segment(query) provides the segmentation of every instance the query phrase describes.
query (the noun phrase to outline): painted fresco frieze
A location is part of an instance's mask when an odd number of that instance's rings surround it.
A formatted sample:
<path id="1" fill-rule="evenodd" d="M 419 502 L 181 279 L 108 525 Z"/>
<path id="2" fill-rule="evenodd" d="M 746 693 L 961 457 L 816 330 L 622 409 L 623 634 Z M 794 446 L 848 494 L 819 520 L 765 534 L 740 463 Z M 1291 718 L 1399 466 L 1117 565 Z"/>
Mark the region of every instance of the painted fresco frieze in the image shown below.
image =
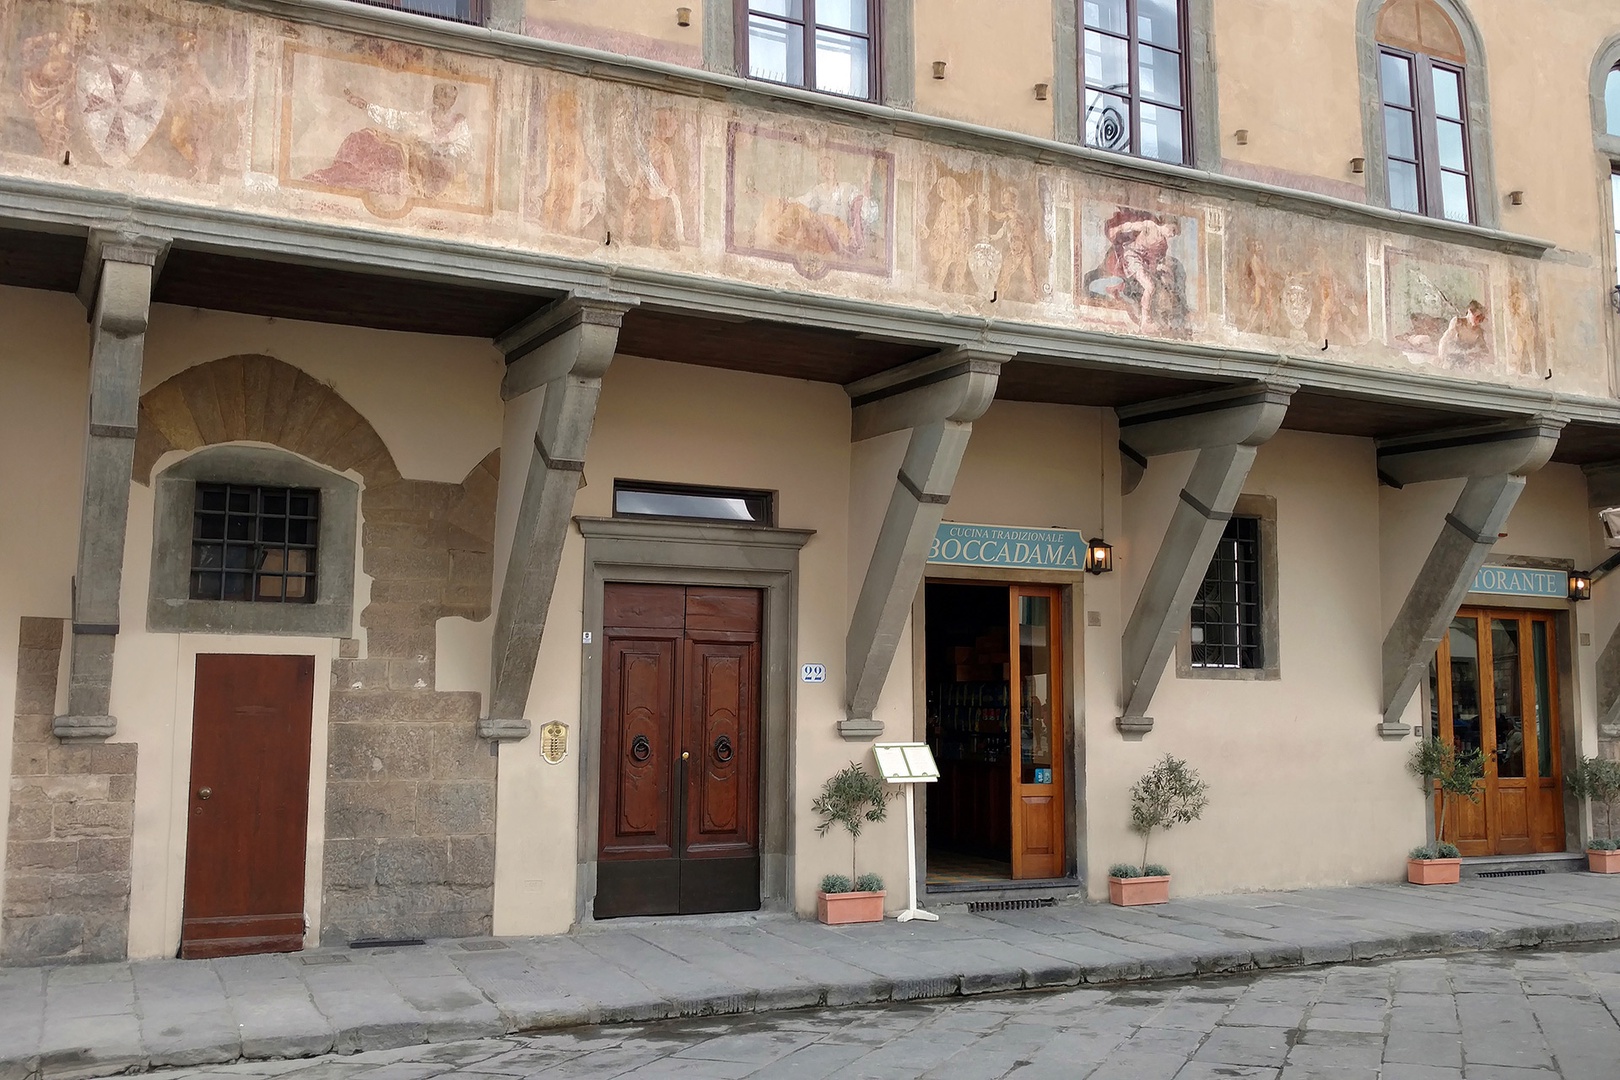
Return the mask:
<path id="1" fill-rule="evenodd" d="M 922 161 L 916 226 L 919 271 L 926 286 L 939 293 L 972 295 L 984 299 L 1040 303 L 1052 300 L 1050 267 L 1054 202 L 1050 179 L 1022 169 L 997 169 L 982 155 L 926 155 Z"/>
<path id="2" fill-rule="evenodd" d="M 1226 273 L 1227 323 L 1237 333 L 1308 342 L 1319 347 L 1362 346 L 1372 338 L 1368 317 L 1365 239 L 1347 228 L 1324 225 L 1310 245 L 1299 244 L 1297 224 L 1284 217 L 1269 213 L 1233 215 L 1228 232 L 1229 267 Z"/>
<path id="3" fill-rule="evenodd" d="M 788 262 L 805 278 L 820 279 L 834 269 L 888 277 L 892 273 L 896 158 L 891 153 L 805 132 L 732 122 L 727 133 L 726 249 L 732 253 Z"/>
<path id="4" fill-rule="evenodd" d="M 0 145 L 64 166 L 89 165 L 213 183 L 233 160 L 242 140 L 245 56 L 245 38 L 222 14 L 206 8 L 131 2 L 47 2 L 24 0 L 13 5 L 3 40 L 7 61 Z"/>
<path id="5" fill-rule="evenodd" d="M 1201 218 L 1172 210 L 1152 210 L 1125 204 L 1085 201 L 1080 208 L 1079 242 L 1076 248 L 1077 300 L 1100 321 L 1148 335 L 1185 337 L 1201 324 L 1203 285 Z"/>
<path id="6" fill-rule="evenodd" d="M 377 55 L 354 54 L 290 44 L 284 52 L 279 183 L 283 185 L 357 198 L 371 215 L 395 219 L 421 206 L 478 214 L 492 212 L 495 90 L 494 78 L 455 73 L 415 50 L 386 50 Z"/>
<path id="7" fill-rule="evenodd" d="M 1487 269 L 1482 263 L 1460 260 L 1444 260 L 1391 246 L 1385 249 L 1385 305 L 1388 344 L 1404 353 L 1409 359 L 1459 373 L 1474 375 L 1494 374 L 1498 369 L 1498 351 L 1494 341 L 1497 329 L 1488 303 L 1491 299 Z"/>

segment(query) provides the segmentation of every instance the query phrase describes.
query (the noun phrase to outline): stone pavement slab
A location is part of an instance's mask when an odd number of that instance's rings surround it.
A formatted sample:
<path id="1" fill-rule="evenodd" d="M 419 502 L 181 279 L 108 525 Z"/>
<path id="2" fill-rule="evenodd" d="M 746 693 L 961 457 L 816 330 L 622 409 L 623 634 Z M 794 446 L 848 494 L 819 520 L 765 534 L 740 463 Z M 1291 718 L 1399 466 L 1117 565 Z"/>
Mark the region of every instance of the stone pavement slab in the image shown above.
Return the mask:
<path id="1" fill-rule="evenodd" d="M 1356 960 L 1402 958 L 1386 969 L 1336 968 L 1321 976 L 1277 974 L 1256 985 L 1181 1001 L 1175 989 L 1149 983 L 1063 1022 L 1075 1053 L 1109 1061 L 1097 1077 L 1152 1075 L 1173 1060 L 1197 1076 L 1357 1075 L 1379 1056 L 1388 1076 L 1545 1069 L 1555 1057 L 1581 1072 L 1611 1067 L 1615 1051 L 1588 1034 L 1620 1001 L 1620 962 L 1597 956 L 1592 970 L 1573 973 L 1556 958 L 1475 963 L 1468 988 L 1449 985 L 1446 954 L 1620 939 L 1620 881 L 1590 874 L 1558 874 L 1427 889 L 1390 885 L 1179 900 L 1147 910 L 1078 903 L 986 914 L 944 907 L 941 921 L 829 927 L 785 917 L 605 921 L 564 937 L 434 941 L 417 948 L 315 950 L 293 955 L 0 970 L 0 1080 L 70 1080 L 152 1068 L 340 1054 L 410 1053 L 409 1048 L 593 1024 L 756 1013 L 830 1005 L 982 996 L 1007 991 L 1289 969 Z M 955 1075 L 992 1075 L 1019 1061 L 1031 1079 L 1062 1071 L 1053 1018 L 1036 1007 L 984 1042 L 958 1021 L 941 1027 L 891 1014 L 870 1067 L 878 1074 L 920 1075 L 954 1061 Z M 787 1036 L 765 1048 L 725 1044 L 648 1067 L 661 1074 L 722 1075 L 758 1067 L 760 1052 L 785 1076 L 834 1075 L 850 1060 L 841 1048 Z M 607 1050 L 534 1048 L 568 1076 Z M 370 1080 L 425 1080 L 419 1055 Z M 1121 1016 L 1150 1010 L 1133 1035 Z M 1215 1028 L 1189 1053 L 1187 1031 Z M 514 1071 L 457 1061 L 470 1074 Z"/>

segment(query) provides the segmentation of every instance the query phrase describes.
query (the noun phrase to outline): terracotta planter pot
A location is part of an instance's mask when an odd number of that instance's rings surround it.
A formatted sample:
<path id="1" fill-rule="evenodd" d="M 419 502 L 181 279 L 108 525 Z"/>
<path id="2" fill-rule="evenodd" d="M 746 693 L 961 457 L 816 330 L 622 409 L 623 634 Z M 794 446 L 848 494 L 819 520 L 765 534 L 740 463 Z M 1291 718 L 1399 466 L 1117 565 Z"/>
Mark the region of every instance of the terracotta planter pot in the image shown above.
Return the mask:
<path id="1" fill-rule="evenodd" d="M 1597 850 L 1587 849 L 1589 869 L 1592 873 L 1610 874 L 1620 874 L 1620 850 Z"/>
<path id="2" fill-rule="evenodd" d="M 839 925 L 855 923 L 878 922 L 883 919 L 886 891 L 827 894 L 818 890 L 817 897 L 818 919 L 825 925 Z"/>
<path id="3" fill-rule="evenodd" d="M 1170 876 L 1159 876 L 1123 879 L 1109 876 L 1109 897 L 1112 904 L 1119 906 L 1135 906 L 1167 903 L 1169 899 Z"/>
<path id="4" fill-rule="evenodd" d="M 1426 860 L 1408 859 L 1408 881 L 1413 884 L 1428 885 L 1457 884 L 1460 879 L 1460 858 Z"/>

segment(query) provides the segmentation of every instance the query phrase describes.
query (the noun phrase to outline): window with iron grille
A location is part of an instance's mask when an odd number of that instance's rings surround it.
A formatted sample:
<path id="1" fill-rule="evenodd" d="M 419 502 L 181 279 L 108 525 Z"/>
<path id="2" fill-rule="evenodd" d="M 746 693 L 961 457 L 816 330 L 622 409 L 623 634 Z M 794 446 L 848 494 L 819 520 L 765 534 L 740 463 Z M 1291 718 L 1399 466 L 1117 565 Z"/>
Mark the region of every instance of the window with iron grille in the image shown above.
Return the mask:
<path id="1" fill-rule="evenodd" d="M 437 17 L 477 25 L 484 24 L 487 4 L 485 0 L 359 0 L 359 2 L 370 5 Z"/>
<path id="2" fill-rule="evenodd" d="M 316 596 L 317 545 L 319 533 L 319 491 L 315 489 L 198 482 L 195 487 L 190 584 L 190 599 L 272 603 L 315 603 Z"/>
<path id="3" fill-rule="evenodd" d="M 1083 91 L 1081 134 L 1085 145 L 1180 164 L 1187 163 L 1191 138 L 1187 52 L 1187 21 L 1184 0 L 1081 0 L 1080 74 Z"/>
<path id="4" fill-rule="evenodd" d="M 1233 517 L 1228 523 L 1195 598 L 1191 614 L 1190 658 L 1193 668 L 1258 669 L 1264 666 L 1260 533 L 1260 517 Z"/>
<path id="5" fill-rule="evenodd" d="M 877 99 L 877 0 L 750 0 L 737 6 L 739 66 L 754 78 L 865 100 Z"/>

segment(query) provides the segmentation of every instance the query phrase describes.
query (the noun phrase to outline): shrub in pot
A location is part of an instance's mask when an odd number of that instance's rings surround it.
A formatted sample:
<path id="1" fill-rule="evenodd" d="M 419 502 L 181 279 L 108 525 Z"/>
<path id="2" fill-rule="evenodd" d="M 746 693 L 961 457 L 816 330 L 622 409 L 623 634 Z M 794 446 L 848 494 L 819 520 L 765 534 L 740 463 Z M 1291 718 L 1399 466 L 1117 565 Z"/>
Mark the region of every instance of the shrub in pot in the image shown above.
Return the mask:
<path id="1" fill-rule="evenodd" d="M 1620 841 L 1614 836 L 1614 813 L 1616 801 L 1620 801 L 1620 762 L 1588 756 L 1581 761 L 1568 781 L 1569 791 L 1577 798 L 1590 799 L 1594 806 L 1601 805 L 1604 809 L 1604 836 L 1598 836 L 1595 824 L 1586 846 L 1590 871 L 1600 873 L 1620 873 Z"/>
<path id="2" fill-rule="evenodd" d="M 1140 864 L 1116 864 L 1109 869 L 1109 893 L 1111 902 L 1122 907 L 1168 902 L 1170 875 L 1164 867 L 1149 863 L 1147 858 L 1150 839 L 1154 830 L 1169 831 L 1174 825 L 1196 821 L 1207 806 L 1207 786 L 1193 769 L 1179 759 L 1166 755 L 1131 788 L 1131 829 L 1143 837 L 1143 856 Z"/>
<path id="3" fill-rule="evenodd" d="M 818 919 L 829 925 L 881 921 L 885 895 L 881 878 L 874 873 L 859 874 L 856 862 L 858 837 L 866 824 L 882 822 L 886 819 L 888 800 L 893 793 L 882 779 L 866 771 L 860 764 L 853 762 L 825 782 L 818 797 L 811 804 L 812 811 L 821 819 L 815 831 L 823 837 L 836 826 L 843 828 L 851 837 L 851 875 L 829 874 L 823 878 L 817 895 Z"/>
<path id="4" fill-rule="evenodd" d="M 1454 884 L 1460 880 L 1460 853 L 1444 836 L 1448 808 L 1453 797 L 1461 796 L 1476 804 L 1480 799 L 1479 782 L 1484 777 L 1484 752 L 1478 748 L 1460 752 L 1436 737 L 1420 739 L 1408 762 L 1408 770 L 1421 779 L 1425 794 L 1431 796 L 1436 786 L 1440 793 L 1440 808 L 1437 820 L 1435 842 L 1412 849 L 1408 859 L 1408 882 L 1421 885 Z"/>

